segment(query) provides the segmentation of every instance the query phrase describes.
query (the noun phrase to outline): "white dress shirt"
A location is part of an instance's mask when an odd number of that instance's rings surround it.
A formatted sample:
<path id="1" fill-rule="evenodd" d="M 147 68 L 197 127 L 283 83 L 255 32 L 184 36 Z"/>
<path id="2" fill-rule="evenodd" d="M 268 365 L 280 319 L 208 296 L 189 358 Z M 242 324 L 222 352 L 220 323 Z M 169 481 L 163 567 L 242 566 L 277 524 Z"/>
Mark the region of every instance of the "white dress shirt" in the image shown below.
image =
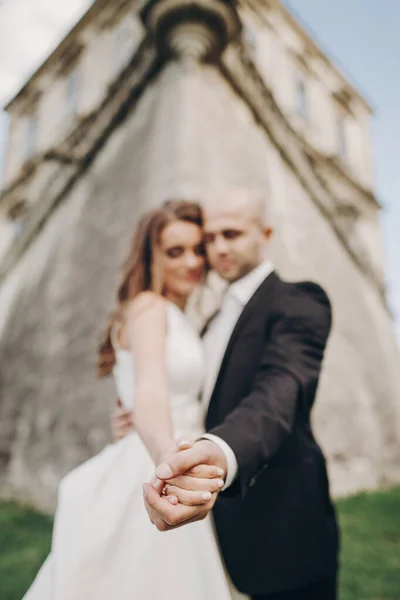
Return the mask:
<path id="1" fill-rule="evenodd" d="M 220 310 L 212 322 L 204 337 L 206 360 L 206 378 L 203 393 L 202 402 L 205 412 L 208 407 L 226 349 L 236 324 L 246 305 L 263 282 L 274 269 L 272 261 L 266 260 L 245 276 L 228 287 L 224 294 Z M 231 485 L 237 476 L 238 466 L 236 457 L 230 446 L 223 440 L 217 436 L 210 434 L 206 434 L 202 437 L 217 443 L 223 452 L 227 462 L 227 472 L 224 490 Z"/>

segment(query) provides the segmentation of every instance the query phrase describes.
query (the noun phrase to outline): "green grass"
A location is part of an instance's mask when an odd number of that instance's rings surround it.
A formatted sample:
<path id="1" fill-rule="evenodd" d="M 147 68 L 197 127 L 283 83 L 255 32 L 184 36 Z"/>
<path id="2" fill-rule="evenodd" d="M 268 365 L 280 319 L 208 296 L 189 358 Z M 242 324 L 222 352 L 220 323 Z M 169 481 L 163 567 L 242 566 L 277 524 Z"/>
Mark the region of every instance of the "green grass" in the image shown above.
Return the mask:
<path id="1" fill-rule="evenodd" d="M 52 525 L 52 520 L 31 510 L 12 503 L 0 503 L 0 600 L 20 600 L 32 581 L 49 550 Z"/>
<path id="2" fill-rule="evenodd" d="M 388 491 L 371 494 L 364 494 L 343 500 L 338 503 L 342 534 L 342 550 L 341 589 L 340 600 L 400 600 L 400 487 Z M 0 600 L 20 600 L 33 579 L 49 550 L 52 523 L 51 519 L 12 503 L 0 503 Z"/>
<path id="3" fill-rule="evenodd" d="M 400 600 L 400 487 L 388 491 L 371 494 L 364 494 L 343 500 L 339 504 L 339 511 L 342 534 L 342 547 L 341 600 Z"/>

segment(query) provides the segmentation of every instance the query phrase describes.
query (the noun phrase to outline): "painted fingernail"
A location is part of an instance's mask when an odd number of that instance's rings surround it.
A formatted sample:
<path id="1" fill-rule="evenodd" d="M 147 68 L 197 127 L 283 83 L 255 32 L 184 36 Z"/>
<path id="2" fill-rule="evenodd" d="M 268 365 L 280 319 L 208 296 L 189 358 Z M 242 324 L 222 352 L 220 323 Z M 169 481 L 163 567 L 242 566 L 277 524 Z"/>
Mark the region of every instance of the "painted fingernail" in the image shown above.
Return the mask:
<path id="1" fill-rule="evenodd" d="M 159 479 L 166 480 L 171 478 L 173 474 L 171 469 L 168 464 L 165 463 L 156 468 L 156 474 Z"/>
<path id="2" fill-rule="evenodd" d="M 177 505 L 178 503 L 178 499 L 175 497 L 169 496 L 171 497 L 168 497 L 169 502 L 174 505 Z"/>
<path id="3" fill-rule="evenodd" d="M 206 502 L 210 501 L 212 497 L 212 494 L 209 492 L 207 492 L 202 495 L 202 499 Z"/>
<path id="4" fill-rule="evenodd" d="M 217 474 L 219 477 L 223 477 L 224 473 L 223 469 L 219 468 L 217 470 Z"/>
<path id="5" fill-rule="evenodd" d="M 225 484 L 223 480 L 222 479 L 218 479 L 217 482 L 218 488 L 222 489 L 223 488 Z"/>

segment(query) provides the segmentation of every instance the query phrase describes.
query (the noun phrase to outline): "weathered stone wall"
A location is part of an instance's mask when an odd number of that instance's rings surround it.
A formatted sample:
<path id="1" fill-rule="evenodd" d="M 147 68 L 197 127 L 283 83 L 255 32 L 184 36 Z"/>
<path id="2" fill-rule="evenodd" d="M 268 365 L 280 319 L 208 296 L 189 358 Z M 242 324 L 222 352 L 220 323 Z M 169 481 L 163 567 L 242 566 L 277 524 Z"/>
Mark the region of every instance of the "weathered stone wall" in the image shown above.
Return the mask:
<path id="1" fill-rule="evenodd" d="M 88 172 L 64 200 L 0 291 L 0 314 L 7 315 L 0 334 L 0 453 L 3 490 L 13 488 L 42 506 L 53 507 L 58 479 L 68 470 L 103 447 L 109 439 L 109 417 L 114 397 L 113 384 L 96 382 L 94 375 L 95 347 L 107 313 L 112 308 L 115 279 L 138 213 L 172 195 L 201 199 L 224 185 L 235 183 L 255 185 L 265 189 L 276 231 L 273 254 L 278 269 L 286 278 L 313 278 L 325 286 L 334 303 L 335 325 L 329 348 L 315 416 L 317 433 L 329 457 L 334 492 L 341 493 L 378 485 L 384 480 L 400 478 L 395 466 L 399 437 L 400 408 L 395 404 L 400 391 L 397 377 L 398 357 L 389 316 L 378 294 L 356 268 L 333 231 L 252 116 L 244 102 L 238 98 L 215 67 L 186 67 L 172 62 L 147 89 L 129 118 L 116 130 Z"/>

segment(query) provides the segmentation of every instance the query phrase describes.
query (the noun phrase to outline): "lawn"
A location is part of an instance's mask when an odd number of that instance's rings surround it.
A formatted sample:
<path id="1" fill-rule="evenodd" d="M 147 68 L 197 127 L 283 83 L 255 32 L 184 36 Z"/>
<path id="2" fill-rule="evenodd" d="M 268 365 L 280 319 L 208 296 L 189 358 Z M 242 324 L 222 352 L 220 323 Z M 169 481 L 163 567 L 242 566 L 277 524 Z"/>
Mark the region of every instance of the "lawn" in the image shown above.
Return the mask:
<path id="1" fill-rule="evenodd" d="M 340 600 L 400 600 L 400 487 L 388 491 L 371 494 L 364 494 L 340 501 L 338 505 L 342 530 L 342 563 Z M 20 600 L 48 552 L 51 532 L 51 519 L 28 509 L 11 503 L 0 503 L 0 600 Z"/>
<path id="2" fill-rule="evenodd" d="M 20 600 L 32 581 L 49 550 L 52 525 L 51 519 L 26 508 L 10 503 L 0 503 L 0 600 Z"/>
<path id="3" fill-rule="evenodd" d="M 400 600 L 400 487 L 388 491 L 372 494 L 364 494 L 343 500 L 338 504 L 342 533 L 342 556 L 341 591 L 340 600 Z"/>

